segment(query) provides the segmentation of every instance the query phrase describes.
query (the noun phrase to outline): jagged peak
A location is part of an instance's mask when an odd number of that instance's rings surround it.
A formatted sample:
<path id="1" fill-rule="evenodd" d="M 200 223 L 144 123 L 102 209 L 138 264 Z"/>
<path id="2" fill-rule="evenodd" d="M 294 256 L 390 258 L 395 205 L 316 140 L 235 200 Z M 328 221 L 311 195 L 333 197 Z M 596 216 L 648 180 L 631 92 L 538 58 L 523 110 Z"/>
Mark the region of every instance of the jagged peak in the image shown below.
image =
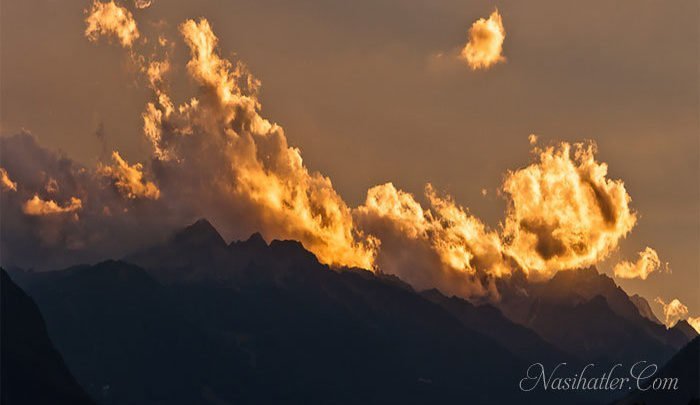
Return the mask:
<path id="1" fill-rule="evenodd" d="M 223 238 L 212 224 L 208 220 L 201 218 L 194 223 L 175 233 L 173 239 L 176 243 L 195 244 L 199 245 L 204 244 L 226 245 L 226 244 Z"/>

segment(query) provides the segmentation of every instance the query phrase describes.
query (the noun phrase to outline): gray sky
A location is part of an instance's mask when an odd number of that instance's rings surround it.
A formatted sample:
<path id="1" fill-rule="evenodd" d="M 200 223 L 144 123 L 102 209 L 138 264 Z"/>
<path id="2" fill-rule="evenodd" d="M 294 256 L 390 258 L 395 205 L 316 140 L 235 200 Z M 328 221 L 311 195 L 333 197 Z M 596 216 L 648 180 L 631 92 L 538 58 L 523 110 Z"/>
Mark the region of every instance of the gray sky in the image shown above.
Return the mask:
<path id="1" fill-rule="evenodd" d="M 455 196 L 456 200 L 494 227 L 503 216 L 504 203 L 495 192 L 507 170 L 522 167 L 531 160 L 527 136 L 535 132 L 543 142 L 595 140 L 599 147 L 598 159 L 609 163 L 610 177 L 623 179 L 640 215 L 639 223 L 614 257 L 600 266 L 606 273 L 619 258 L 632 259 L 647 245 L 656 249 L 663 261 L 669 261 L 672 273 L 655 273 L 648 280 L 617 281 L 628 290 L 648 297 L 679 298 L 695 317 L 700 315 L 700 199 L 699 6 L 697 0 L 666 1 L 476 1 L 304 0 L 293 2 L 277 0 L 202 1 L 156 0 L 150 8 L 133 12 L 143 30 L 163 19 L 173 33 L 183 19 L 204 16 L 212 23 L 224 55 L 238 55 L 262 82 L 263 115 L 283 126 L 291 143 L 301 148 L 307 166 L 328 176 L 351 207 L 363 201 L 367 188 L 388 181 L 419 195 L 427 181 Z M 87 164 L 94 164 L 104 149 L 95 131 L 102 124 L 107 151 L 117 149 L 132 162 L 146 158 L 149 148 L 143 139 L 141 113 L 150 93 L 135 78 L 121 49 L 91 44 L 83 36 L 86 1 L 29 0 L 2 3 L 0 7 L 0 133 L 9 135 L 25 127 L 43 142 Z M 474 72 L 450 57 L 464 44 L 470 23 L 489 14 L 497 5 L 507 32 L 503 50 L 507 61 L 487 71 Z M 175 58 L 184 61 L 187 53 L 179 46 Z"/>

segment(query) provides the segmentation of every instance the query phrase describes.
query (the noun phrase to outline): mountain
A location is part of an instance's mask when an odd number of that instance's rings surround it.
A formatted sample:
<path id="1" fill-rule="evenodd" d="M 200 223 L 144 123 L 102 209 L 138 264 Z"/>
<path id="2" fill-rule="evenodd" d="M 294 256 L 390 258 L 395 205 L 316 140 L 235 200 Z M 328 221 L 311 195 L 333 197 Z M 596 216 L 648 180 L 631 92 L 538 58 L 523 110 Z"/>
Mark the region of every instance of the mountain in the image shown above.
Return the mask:
<path id="1" fill-rule="evenodd" d="M 423 296 L 442 307 L 454 316 L 467 327 L 474 329 L 495 340 L 512 352 L 529 363 L 540 362 L 551 364 L 556 364 L 564 359 L 572 361 L 573 356 L 562 351 L 544 340 L 532 330 L 509 320 L 494 306 L 487 304 L 477 306 L 465 300 L 455 296 L 447 297 L 437 290 L 433 289 L 422 292 Z"/>
<path id="2" fill-rule="evenodd" d="M 674 383 L 671 379 L 677 379 L 677 389 L 654 389 L 651 379 L 642 384 L 642 390 L 637 389 L 624 399 L 618 402 L 617 405 L 645 404 L 644 405 L 696 404 L 700 403 L 700 375 L 699 371 L 700 365 L 700 338 L 696 337 L 680 351 L 653 376 L 662 382 L 667 381 L 669 385 Z"/>
<path id="3" fill-rule="evenodd" d="M 660 325 L 662 324 L 655 315 L 652 310 L 647 300 L 644 298 L 636 294 L 629 296 L 629 297 L 632 302 L 636 307 L 640 315 Z"/>
<path id="4" fill-rule="evenodd" d="M 79 382 L 102 404 L 141 403 L 191 404 L 196 403 L 350 403 L 515 403 L 522 394 L 516 386 L 529 364 L 491 337 L 462 322 L 442 306 L 427 299 L 396 278 L 357 269 L 331 269 L 321 263 L 297 241 L 273 241 L 267 244 L 260 235 L 226 245 L 201 220 L 162 244 L 130 256 L 138 265 L 117 260 L 52 272 L 19 275 L 45 314 L 49 332 Z M 527 397 L 539 403 L 561 403 L 562 398 L 551 393 L 533 392 Z"/>
<path id="5" fill-rule="evenodd" d="M 94 403 L 81 388 L 70 373 L 63 360 L 50 341 L 43 319 L 34 301 L 12 281 L 4 270 L 0 269 L 1 314 L 0 321 L 1 339 L 0 346 L 1 350 L 0 373 L 2 379 L 0 396 L 3 404 L 9 405 L 32 404 L 90 404 Z"/>
<path id="6" fill-rule="evenodd" d="M 227 244 L 206 220 L 200 220 L 159 244 L 114 261 L 44 273 L 16 272 L 11 275 L 33 296 L 44 314 L 50 335 L 79 383 L 102 404 L 141 403 L 189 404 L 194 403 L 287 403 L 291 404 L 430 403 L 604 403 L 613 399 L 616 393 L 558 392 L 537 390 L 523 394 L 517 386 L 532 362 L 554 365 L 564 361 L 572 367 L 587 361 L 616 362 L 643 355 L 650 359 L 668 359 L 676 350 L 665 341 L 667 333 L 687 340 L 681 331 L 670 331 L 642 317 L 622 289 L 593 270 L 571 274 L 536 285 L 512 280 L 502 288 L 502 303 L 477 305 L 456 297 L 447 297 L 435 289 L 418 293 L 397 277 L 351 268 L 328 268 L 297 241 L 267 241 L 259 234 Z M 659 328 L 659 337 L 649 333 L 647 323 Z M 570 284 L 571 294 L 556 291 Z"/>
<path id="7" fill-rule="evenodd" d="M 681 327 L 669 329 L 643 315 L 630 297 L 608 276 L 597 272 L 594 268 L 558 272 L 550 280 L 539 283 L 530 283 L 516 278 L 500 280 L 498 285 L 502 298 L 498 306 L 508 318 L 533 330 L 548 342 L 568 353 L 576 353 L 585 360 L 602 362 L 633 361 L 644 359 L 663 362 L 690 341 L 697 334 Z"/>

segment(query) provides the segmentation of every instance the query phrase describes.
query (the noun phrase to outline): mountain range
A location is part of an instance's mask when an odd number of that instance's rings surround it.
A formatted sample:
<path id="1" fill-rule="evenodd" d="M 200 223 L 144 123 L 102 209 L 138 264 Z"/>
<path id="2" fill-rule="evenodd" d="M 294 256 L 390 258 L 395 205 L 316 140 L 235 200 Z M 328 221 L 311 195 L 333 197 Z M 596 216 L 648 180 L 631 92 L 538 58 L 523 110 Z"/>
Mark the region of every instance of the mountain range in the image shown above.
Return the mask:
<path id="1" fill-rule="evenodd" d="M 114 260 L 44 273 L 10 269 L 10 276 L 33 297 L 46 321 L 47 333 L 70 372 L 89 396 L 100 404 L 149 403 L 185 404 L 266 403 L 490 403 L 605 403 L 620 397 L 619 393 L 521 391 L 516 387 L 533 361 L 552 366 L 564 361 L 571 365 L 627 363 L 643 358 L 664 365 L 697 335 L 682 324 L 668 330 L 656 320 L 642 297 L 631 298 L 610 279 L 593 268 L 560 272 L 547 282 L 535 284 L 516 278 L 500 281 L 501 300 L 497 303 L 477 304 L 433 290 L 418 291 L 394 276 L 352 268 L 328 268 L 298 242 L 273 240 L 268 244 L 260 234 L 228 244 L 208 221 L 201 219 L 157 245 Z"/>

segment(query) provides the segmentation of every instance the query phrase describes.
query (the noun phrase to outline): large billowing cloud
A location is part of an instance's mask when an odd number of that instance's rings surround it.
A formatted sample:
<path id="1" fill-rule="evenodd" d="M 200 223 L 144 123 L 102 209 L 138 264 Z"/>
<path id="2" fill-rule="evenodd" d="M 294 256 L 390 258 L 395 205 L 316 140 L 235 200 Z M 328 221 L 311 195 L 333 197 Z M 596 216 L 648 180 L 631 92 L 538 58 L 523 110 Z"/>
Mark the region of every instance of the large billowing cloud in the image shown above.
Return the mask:
<path id="1" fill-rule="evenodd" d="M 629 209 L 630 198 L 622 181 L 608 179 L 607 174 L 607 165 L 595 160 L 595 146 L 591 144 L 579 144 L 572 146 L 567 143 L 536 150 L 538 161 L 522 169 L 508 173 L 502 187 L 508 201 L 508 210 L 503 230 L 503 237 L 507 253 L 514 258 L 528 274 L 548 277 L 560 270 L 590 266 L 605 258 L 617 248 L 619 240 L 627 235 L 636 224 L 636 214 Z"/>
<path id="2" fill-rule="evenodd" d="M 639 259 L 635 262 L 623 261 L 614 266 L 613 272 L 616 277 L 628 279 L 638 278 L 645 280 L 652 273 L 660 269 L 661 267 L 661 262 L 656 251 L 650 247 L 646 247 L 644 251 L 639 252 Z"/>
<path id="3" fill-rule="evenodd" d="M 494 279 L 521 272 L 535 279 L 549 277 L 557 271 L 592 265 L 608 256 L 633 227 L 637 218 L 628 206 L 630 199 L 621 181 L 607 178 L 607 165 L 595 160 L 595 146 L 562 144 L 543 149 L 535 147 L 535 159 L 529 166 L 507 173 L 502 190 L 509 206 L 500 229 L 491 229 L 448 196 L 426 186 L 424 206 L 413 196 L 389 183 L 371 188 L 363 205 L 353 208 L 348 206 L 334 188 L 330 178 L 306 168 L 299 149 L 289 145 L 284 129 L 262 116 L 258 91 L 260 84 L 244 66 L 220 57 L 216 36 L 207 20 L 186 20 L 179 28 L 190 55 L 185 72 L 197 86 L 197 93 L 177 104 L 168 87 L 182 69 L 172 69 L 167 53 L 141 52 L 142 44 L 122 40 L 119 32 L 138 33 L 137 25 L 96 23 L 105 19 L 104 14 L 122 16 L 124 21 L 133 21 L 131 14 L 113 3 L 96 3 L 88 20 L 87 38 L 116 35 L 129 53 L 138 56 L 152 96 L 143 113 L 143 131 L 152 148 L 151 158 L 145 163 L 128 163 L 117 151 L 112 154 L 113 163 L 103 162 L 92 170 L 42 148 L 28 133 L 3 139 L 3 166 L 17 183 L 17 193 L 3 193 L 3 204 L 18 215 L 13 221 L 3 222 L 3 262 L 26 266 L 51 266 L 122 254 L 196 218 L 208 217 L 227 238 L 241 238 L 260 230 L 268 238 L 299 240 L 323 262 L 335 266 L 355 266 L 398 275 L 418 288 L 436 287 L 446 292 L 467 297 L 498 297 Z M 72 212 L 53 215 L 29 215 L 20 208 L 35 197 L 57 209 Z M 57 184 L 47 188 L 50 179 Z"/>
<path id="4" fill-rule="evenodd" d="M 505 59 L 502 54 L 502 47 L 506 35 L 501 16 L 497 10 L 494 10 L 488 19 L 481 18 L 474 22 L 469 31 L 469 38 L 467 43 L 462 50 L 460 56 L 473 70 L 490 68 L 494 64 L 504 61 Z"/>
<path id="5" fill-rule="evenodd" d="M 364 205 L 356 209 L 356 215 L 362 228 L 382 241 L 378 257 L 378 267 L 385 272 L 399 275 L 417 288 L 437 287 L 443 291 L 462 296 L 480 296 L 493 294 L 487 277 L 499 276 L 511 272 L 503 255 L 503 247 L 498 234 L 491 230 L 448 197 L 439 197 L 430 184 L 426 188 L 426 196 L 429 202 L 429 208 L 423 208 L 412 195 L 397 189 L 390 183 L 370 188 Z"/>
<path id="6" fill-rule="evenodd" d="M 261 228 L 268 237 L 299 240 L 323 261 L 329 264 L 372 268 L 375 244 L 373 239 L 364 237 L 354 224 L 350 209 L 333 188 L 330 179 L 305 167 L 299 149 L 289 146 L 283 129 L 260 115 L 260 103 L 257 97 L 258 82 L 242 64 L 233 64 L 217 55 L 217 40 L 208 22 L 203 19 L 197 22 L 189 19 L 179 27 L 192 56 L 186 70 L 199 86 L 200 94 L 175 108 L 160 77 L 166 65 L 156 61 L 148 70 L 154 92 L 154 101 L 148 104 L 144 118 L 144 129 L 154 148 L 154 164 L 165 195 L 191 203 L 193 210 L 205 213 L 230 232 L 235 228 L 249 232 Z"/>

